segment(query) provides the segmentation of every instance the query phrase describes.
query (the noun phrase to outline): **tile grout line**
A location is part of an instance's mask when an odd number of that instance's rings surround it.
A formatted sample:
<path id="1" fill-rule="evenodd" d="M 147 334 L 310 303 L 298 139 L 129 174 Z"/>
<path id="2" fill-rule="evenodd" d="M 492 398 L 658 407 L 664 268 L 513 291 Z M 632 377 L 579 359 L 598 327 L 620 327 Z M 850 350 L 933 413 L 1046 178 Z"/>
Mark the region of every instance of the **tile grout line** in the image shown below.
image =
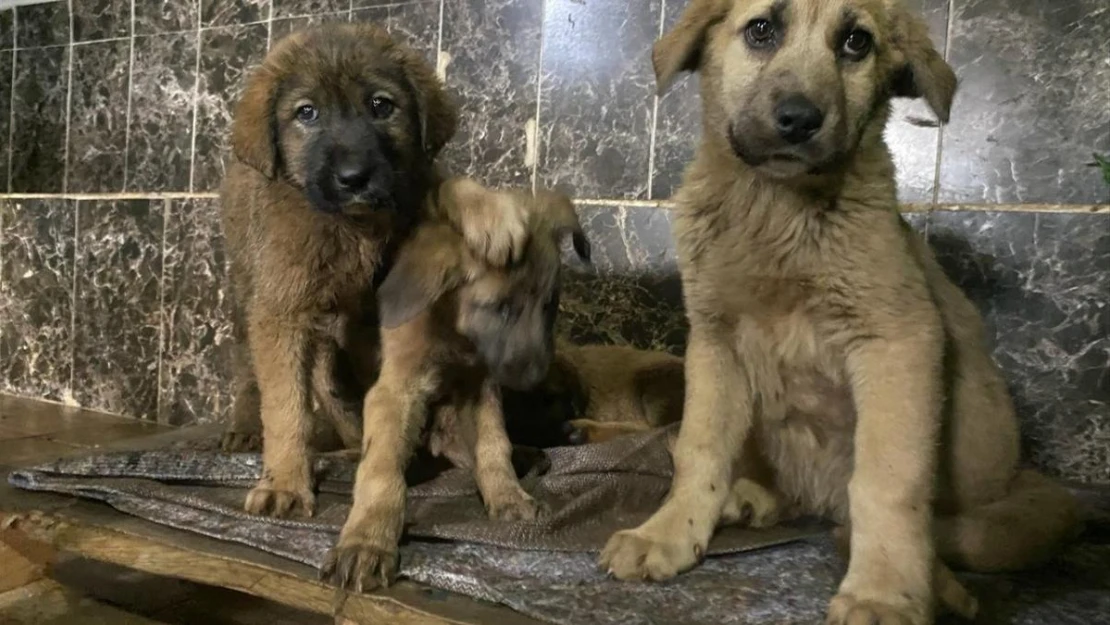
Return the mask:
<path id="1" fill-rule="evenodd" d="M 546 11 L 549 0 L 540 0 L 540 45 L 538 58 L 537 75 L 536 102 L 534 121 L 534 132 L 531 181 L 533 193 L 538 189 L 538 171 L 540 159 L 542 136 L 540 120 L 541 118 L 542 90 L 544 74 L 544 68 L 543 64 L 546 39 Z"/>
<path id="2" fill-rule="evenodd" d="M 79 221 L 80 201 L 74 199 L 72 203 L 74 212 L 73 223 L 73 264 L 72 268 L 73 274 L 71 288 L 71 317 L 69 346 L 70 358 L 70 372 L 67 393 L 70 404 L 79 405 L 76 396 L 75 389 L 76 349 L 77 345 L 76 322 L 78 302 L 78 262 L 80 258 L 79 251 Z"/>
<path id="3" fill-rule="evenodd" d="M 161 423 L 163 394 L 163 371 L 167 338 L 165 312 L 165 282 L 166 278 L 167 234 L 170 216 L 171 199 L 164 199 L 162 209 L 163 215 L 159 285 L 159 304 L 158 308 L 159 342 L 156 375 L 156 394 L 155 413 L 153 417 L 155 422 Z"/>
<path id="4" fill-rule="evenodd" d="M 1110 215 L 1110 204 L 1073 203 L 1067 204 L 1027 203 L 1002 203 L 998 204 L 950 203 L 939 204 L 906 202 L 898 204 L 902 213 L 960 212 L 1013 212 Z M 46 199 L 84 201 L 140 200 L 219 199 L 219 192 L 124 192 L 120 193 L 0 193 L 0 200 L 35 200 Z M 666 199 L 576 198 L 575 203 L 580 205 L 631 208 L 651 208 L 674 209 L 674 200 Z"/>
<path id="5" fill-rule="evenodd" d="M 132 101 L 134 86 L 135 36 L 135 0 L 131 0 L 130 4 L 129 37 L 129 50 L 128 89 L 126 110 L 124 164 L 122 190 L 126 191 L 128 182 L 130 162 L 130 149 L 132 110 Z"/>
<path id="6" fill-rule="evenodd" d="M 439 0 L 439 7 L 437 41 L 437 53 L 436 57 L 437 73 L 440 65 L 443 52 L 443 33 L 445 9 L 445 4 L 446 0 Z M 443 75 L 438 77 L 444 84 L 444 88 L 446 88 L 446 66 L 444 66 Z"/>
<path id="7" fill-rule="evenodd" d="M 195 0 L 197 11 L 197 19 L 195 45 L 196 45 L 194 73 L 194 82 L 192 124 L 189 169 L 189 181 L 188 188 L 191 193 L 195 190 L 196 162 L 196 147 L 199 104 L 199 90 L 201 77 L 200 73 L 201 53 L 201 4 L 202 0 Z"/>
<path id="8" fill-rule="evenodd" d="M 936 154 L 934 170 L 934 186 L 932 203 L 936 206 L 939 202 L 941 170 L 943 145 L 945 132 L 945 124 L 939 124 L 937 131 L 937 139 Z M 953 28 L 955 18 L 954 11 L 955 0 L 948 0 L 948 10 L 947 14 L 944 53 L 943 57 L 946 63 L 949 61 Z"/>
<path id="9" fill-rule="evenodd" d="M 13 147 L 15 131 L 15 97 L 16 91 L 15 86 L 17 74 L 18 45 L 18 10 L 13 7 L 13 42 L 11 78 L 9 104 L 9 133 L 7 145 L 8 154 L 7 173 L 7 183 L 6 188 L 9 193 L 13 190 L 12 176 L 14 169 L 14 152 Z"/>
<path id="10" fill-rule="evenodd" d="M 653 199 L 653 182 L 655 174 L 655 167 L 657 127 L 659 105 L 661 99 L 657 88 L 653 94 L 653 103 L 650 136 L 649 139 L 649 152 L 648 173 L 646 195 L 649 200 Z M 666 10 L 666 0 L 661 0 L 659 22 L 658 37 L 661 38 L 663 34 Z"/>
<path id="11" fill-rule="evenodd" d="M 63 174 L 62 187 L 63 193 L 68 192 L 70 165 L 69 159 L 72 107 L 71 108 L 73 84 L 72 84 L 74 55 L 73 14 L 73 0 L 67 0 L 69 31 L 69 42 L 65 52 L 67 64 L 65 116 L 65 127 L 63 153 Z"/>
<path id="12" fill-rule="evenodd" d="M 2 251 L 5 238 L 4 219 L 5 207 L 0 204 L 0 251 Z M 4 258 L 4 254 L 0 253 L 0 294 L 3 294 Z M 0 320 L 0 346 L 4 346 L 3 337 L 3 329 L 6 324 Z M 0 389 L 4 388 L 7 384 L 6 373 L 4 378 L 0 378 Z"/>
<path id="13" fill-rule="evenodd" d="M 272 43 L 274 10 L 273 6 L 274 0 L 270 0 L 266 20 L 265 20 L 267 27 L 267 53 L 271 49 Z"/>

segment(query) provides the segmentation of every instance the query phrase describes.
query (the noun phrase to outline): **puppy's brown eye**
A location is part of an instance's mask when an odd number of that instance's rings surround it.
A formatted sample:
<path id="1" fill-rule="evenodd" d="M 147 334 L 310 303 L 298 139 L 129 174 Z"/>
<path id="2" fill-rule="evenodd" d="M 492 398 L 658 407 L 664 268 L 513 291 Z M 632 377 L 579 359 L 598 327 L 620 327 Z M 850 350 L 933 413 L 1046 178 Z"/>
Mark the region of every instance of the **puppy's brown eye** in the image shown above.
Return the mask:
<path id="1" fill-rule="evenodd" d="M 773 42 L 775 35 L 775 29 L 773 25 L 770 21 L 763 19 L 757 19 L 748 23 L 745 29 L 745 36 L 748 42 L 752 47 L 759 48 L 766 47 Z"/>
<path id="2" fill-rule="evenodd" d="M 853 60 L 860 60 L 866 56 L 870 51 L 873 45 L 873 39 L 870 33 L 857 29 L 850 32 L 845 39 L 842 46 L 842 55 Z"/>
<path id="3" fill-rule="evenodd" d="M 374 97 L 371 101 L 371 110 L 374 117 L 378 119 L 383 119 L 389 117 L 392 113 L 395 107 L 393 102 L 387 98 L 383 97 Z"/>
<path id="4" fill-rule="evenodd" d="M 319 117 L 319 111 L 314 105 L 303 105 L 297 108 L 296 115 L 298 120 L 302 123 L 307 124 L 311 124 L 317 121 Z"/>

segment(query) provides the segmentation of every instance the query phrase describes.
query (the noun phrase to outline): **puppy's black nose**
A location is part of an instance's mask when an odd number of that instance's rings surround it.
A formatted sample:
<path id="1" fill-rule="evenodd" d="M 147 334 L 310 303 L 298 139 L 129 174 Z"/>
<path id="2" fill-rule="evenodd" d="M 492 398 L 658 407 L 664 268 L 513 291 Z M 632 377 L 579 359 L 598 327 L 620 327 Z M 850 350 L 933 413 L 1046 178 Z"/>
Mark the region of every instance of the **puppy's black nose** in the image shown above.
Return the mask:
<path id="1" fill-rule="evenodd" d="M 337 167 L 335 173 L 335 178 L 337 186 L 346 191 L 361 189 L 366 186 L 371 176 L 371 169 L 361 164 L 350 163 L 348 164 L 342 164 Z"/>
<path id="2" fill-rule="evenodd" d="M 824 119 L 824 113 L 805 96 L 795 94 L 787 97 L 778 103 L 774 112 L 776 129 L 784 140 L 792 144 L 800 144 L 810 139 L 822 126 Z"/>

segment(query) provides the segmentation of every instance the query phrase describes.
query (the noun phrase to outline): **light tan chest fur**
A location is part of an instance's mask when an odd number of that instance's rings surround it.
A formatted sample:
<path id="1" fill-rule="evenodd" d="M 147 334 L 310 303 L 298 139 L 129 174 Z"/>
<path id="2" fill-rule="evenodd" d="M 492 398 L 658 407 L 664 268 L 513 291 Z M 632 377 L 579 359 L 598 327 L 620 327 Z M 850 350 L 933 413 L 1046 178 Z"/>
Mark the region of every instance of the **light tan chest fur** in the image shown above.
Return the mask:
<path id="1" fill-rule="evenodd" d="M 804 511 L 843 519 L 847 513 L 846 487 L 852 471 L 852 439 L 856 416 L 846 369 L 846 356 L 853 342 L 870 331 L 877 318 L 871 315 L 875 306 L 896 310 L 928 295 L 926 288 L 904 288 L 893 273 L 868 269 L 866 255 L 847 243 L 878 248 L 878 252 L 913 269 L 913 263 L 899 237 L 897 215 L 870 215 L 874 228 L 869 237 L 858 231 L 860 219 L 850 211 L 806 211 L 791 205 L 792 199 L 748 190 L 750 195 L 729 198 L 718 208 L 691 208 L 680 213 L 676 226 L 687 308 L 692 324 L 700 324 L 733 346 L 740 364 L 736 375 L 745 375 L 754 395 L 755 436 L 775 471 L 778 489 Z M 876 235 L 874 229 L 891 231 Z"/>

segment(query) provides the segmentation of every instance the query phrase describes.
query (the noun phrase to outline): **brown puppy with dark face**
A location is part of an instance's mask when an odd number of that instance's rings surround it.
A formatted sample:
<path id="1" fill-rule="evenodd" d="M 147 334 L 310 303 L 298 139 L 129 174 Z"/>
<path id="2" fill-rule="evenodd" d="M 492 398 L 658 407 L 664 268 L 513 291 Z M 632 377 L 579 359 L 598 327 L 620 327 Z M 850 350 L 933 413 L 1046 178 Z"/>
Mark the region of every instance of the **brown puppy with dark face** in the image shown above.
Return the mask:
<path id="1" fill-rule="evenodd" d="M 452 224 L 442 221 L 423 224 L 401 250 L 398 260 L 379 290 L 382 362 L 380 375 L 366 398 L 363 414 L 365 429 L 361 459 L 356 476 L 353 507 L 323 571 L 340 586 L 362 591 L 389 584 L 397 567 L 397 549 L 403 527 L 406 492 L 404 471 L 430 416 L 437 422 L 431 426 L 455 440 L 440 451 L 458 450 L 448 459 L 473 469 L 478 488 L 492 519 L 524 519 L 536 516 L 535 502 L 519 485 L 511 461 L 512 447 L 504 429 L 501 401 L 501 387 L 525 390 L 543 382 L 554 354 L 553 326 L 558 307 L 560 268 L 559 241 L 570 234 L 576 254 L 588 261 L 589 247 L 569 198 L 553 192 L 490 191 L 467 179 L 454 179 L 442 185 L 438 201 L 464 213 L 484 206 L 526 205 L 528 244 L 520 261 L 502 269 L 472 252 Z"/>
<path id="2" fill-rule="evenodd" d="M 433 72 L 418 54 L 370 24 L 327 25 L 295 33 L 277 44 L 250 80 L 237 108 L 232 130 L 233 156 L 221 192 L 223 226 L 228 248 L 235 303 L 235 327 L 241 343 L 236 368 L 238 390 L 224 449 L 242 449 L 262 430 L 264 476 L 246 499 L 247 512 L 283 516 L 294 510 L 309 514 L 315 509 L 308 443 L 321 421 L 329 423 L 344 444 L 354 447 L 359 439 L 358 400 L 347 400 L 334 373 L 341 353 L 354 355 L 360 379 L 373 379 L 377 338 L 373 287 L 396 246 L 430 210 L 456 222 L 473 246 L 492 262 L 503 262 L 522 247 L 523 217 L 512 213 L 456 212 L 424 198 L 439 181 L 432 161 L 456 128 L 455 112 Z M 314 419 L 313 403 L 322 419 Z"/>
<path id="3" fill-rule="evenodd" d="M 948 119 L 957 79 L 930 41 L 925 24 L 898 0 L 692 0 L 674 28 L 657 43 L 652 57 L 661 90 L 682 70 L 700 71 L 703 137 L 677 197 L 676 236 L 690 336 L 686 357 L 686 407 L 674 452 L 675 472 L 670 496 L 657 513 L 640 527 L 615 534 L 601 556 L 602 565 L 621 579 L 666 579 L 695 565 L 705 551 L 737 474 L 733 463 L 754 438 L 774 469 L 773 488 L 804 512 L 826 516 L 850 527 L 850 567 L 828 611 L 830 624 L 919 624 L 931 622 L 944 562 L 981 571 L 1016 569 L 1044 560 L 1076 526 L 1075 504 L 1067 492 L 1035 472 L 1020 470 L 1017 420 L 1003 378 L 988 354 L 979 312 L 945 275 L 924 241 L 909 228 L 898 212 L 894 168 L 883 135 L 892 96 L 923 97 L 943 122 Z M 830 413 L 824 407 L 845 396 L 853 410 Z"/>

